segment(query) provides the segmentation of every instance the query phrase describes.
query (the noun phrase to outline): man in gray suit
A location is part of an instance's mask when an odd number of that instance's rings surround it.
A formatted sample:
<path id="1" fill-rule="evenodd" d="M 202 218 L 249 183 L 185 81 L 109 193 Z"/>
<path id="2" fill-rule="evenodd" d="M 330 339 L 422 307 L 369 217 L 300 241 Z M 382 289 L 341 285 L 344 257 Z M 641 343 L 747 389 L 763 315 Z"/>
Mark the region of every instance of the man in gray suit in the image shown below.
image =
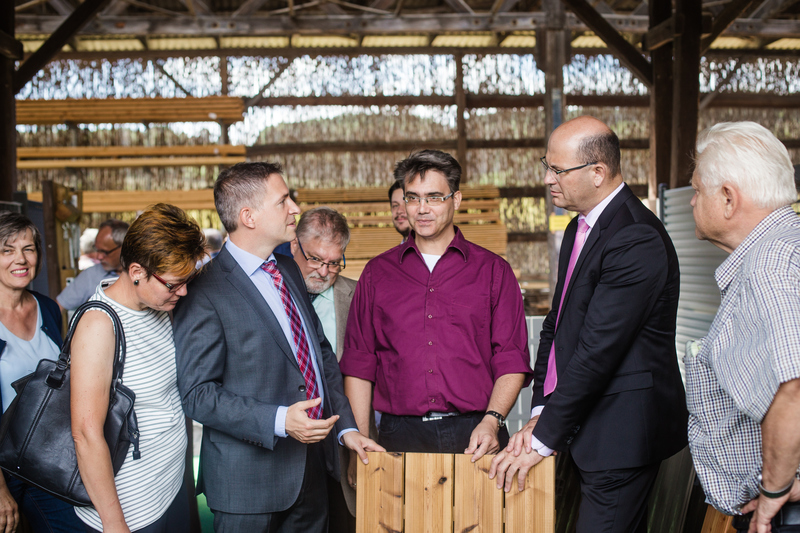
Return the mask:
<path id="1" fill-rule="evenodd" d="M 309 297 L 322 324 L 326 339 L 335 349 L 337 360 L 341 359 L 346 324 L 351 302 L 357 281 L 339 275 L 346 265 L 345 251 L 350 239 L 350 231 L 345 217 L 330 207 L 322 206 L 313 208 L 303 213 L 298 222 L 296 237 L 291 243 L 292 254 L 303 275 Z M 345 475 L 351 454 L 340 446 L 341 487 L 338 482 L 329 483 L 329 503 L 330 533 L 355 532 L 355 491 L 348 483 Z"/>
<path id="2" fill-rule="evenodd" d="M 266 163 L 241 163 L 222 171 L 214 187 L 215 206 L 230 237 L 224 248 L 189 288 L 189 294 L 175 311 L 178 384 L 186 414 L 204 425 L 198 491 L 206 495 L 217 532 L 326 532 L 328 500 L 326 473 L 339 478 L 337 440 L 356 452 L 366 464 L 365 450 L 382 451 L 378 445 L 356 431 L 352 412 L 342 389 L 342 380 L 334 354 L 324 336 L 321 324 L 308 299 L 300 270 L 291 258 L 271 253 L 277 245 L 295 239 L 295 216 L 299 211 L 283 179 L 281 165 Z"/>

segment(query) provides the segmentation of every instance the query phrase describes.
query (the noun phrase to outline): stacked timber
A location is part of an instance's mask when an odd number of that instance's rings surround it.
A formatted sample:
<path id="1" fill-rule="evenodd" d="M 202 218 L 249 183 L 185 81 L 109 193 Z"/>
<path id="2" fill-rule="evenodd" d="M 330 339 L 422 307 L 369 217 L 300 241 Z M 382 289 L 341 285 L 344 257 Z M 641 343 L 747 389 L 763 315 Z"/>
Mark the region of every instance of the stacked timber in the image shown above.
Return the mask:
<path id="1" fill-rule="evenodd" d="M 20 100 L 16 102 L 17 124 L 61 124 L 69 122 L 77 124 L 86 123 L 159 123 L 221 121 L 227 123 L 242 121 L 244 110 L 244 102 L 241 98 L 222 96 L 209 96 L 201 98 L 146 98 L 100 99 L 28 100 Z"/>

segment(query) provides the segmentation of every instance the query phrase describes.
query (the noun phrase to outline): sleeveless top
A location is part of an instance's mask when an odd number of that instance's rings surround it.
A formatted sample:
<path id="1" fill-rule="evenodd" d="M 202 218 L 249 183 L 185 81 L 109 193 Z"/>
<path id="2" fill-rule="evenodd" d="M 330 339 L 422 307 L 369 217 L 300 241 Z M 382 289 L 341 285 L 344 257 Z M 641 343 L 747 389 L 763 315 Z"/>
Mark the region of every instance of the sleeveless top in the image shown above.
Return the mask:
<path id="1" fill-rule="evenodd" d="M 127 525 L 134 532 L 155 522 L 164 515 L 178 492 L 183 481 L 187 435 L 177 384 L 177 374 L 172 326 L 168 313 L 154 310 L 136 311 L 123 306 L 106 296 L 101 283 L 91 300 L 103 301 L 111 306 L 119 315 L 125 335 L 127 349 L 122 382 L 135 392 L 135 408 L 140 436 L 141 459 L 133 460 L 131 450 L 115 478 L 116 488 Z M 82 521 L 98 531 L 102 530 L 102 522 L 94 507 L 76 508 L 76 512 Z"/>

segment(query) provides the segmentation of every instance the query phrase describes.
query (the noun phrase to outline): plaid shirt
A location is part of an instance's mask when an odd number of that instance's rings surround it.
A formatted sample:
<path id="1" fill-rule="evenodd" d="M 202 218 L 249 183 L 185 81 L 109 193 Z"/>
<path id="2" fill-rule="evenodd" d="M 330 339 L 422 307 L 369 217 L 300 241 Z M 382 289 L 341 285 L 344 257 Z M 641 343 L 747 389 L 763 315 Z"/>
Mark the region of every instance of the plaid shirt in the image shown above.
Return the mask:
<path id="1" fill-rule="evenodd" d="M 709 501 L 718 509 L 729 514 L 740 514 L 740 507 L 759 494 L 757 483 L 762 466 L 761 423 L 767 412 L 780 384 L 800 377 L 800 219 L 790 207 L 784 207 L 773 212 L 756 227 L 716 271 L 715 276 L 722 298 L 719 310 L 697 353 L 688 352 L 684 359 L 686 366 L 687 403 L 689 412 L 688 436 L 695 467 Z"/>

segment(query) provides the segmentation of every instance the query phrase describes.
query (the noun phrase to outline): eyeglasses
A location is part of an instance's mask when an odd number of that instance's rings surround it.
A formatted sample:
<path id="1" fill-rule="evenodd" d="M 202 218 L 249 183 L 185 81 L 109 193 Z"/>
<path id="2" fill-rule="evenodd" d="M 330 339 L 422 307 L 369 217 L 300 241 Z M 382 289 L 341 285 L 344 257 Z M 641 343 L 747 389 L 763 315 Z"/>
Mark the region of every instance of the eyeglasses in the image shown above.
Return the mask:
<path id="1" fill-rule="evenodd" d="M 346 265 L 346 260 L 343 253 L 341 262 L 325 262 L 313 256 L 307 257 L 298 238 L 298 245 L 303 256 L 311 268 L 316 269 L 322 268 L 323 266 L 327 266 L 329 271 L 333 273 L 337 273 L 344 269 Z"/>
<path id="2" fill-rule="evenodd" d="M 597 164 L 597 161 L 588 163 L 578 166 L 567 169 L 561 170 L 557 170 L 551 167 L 546 161 L 544 156 L 539 159 L 547 172 L 551 172 L 557 176 L 575 170 L 581 169 L 591 165 Z"/>
<path id="3" fill-rule="evenodd" d="M 153 272 L 149 272 L 153 277 L 167 288 L 170 293 L 174 293 L 178 291 L 182 287 L 190 282 L 198 275 L 199 271 L 194 271 L 188 278 L 182 282 L 174 284 L 166 281 L 159 276 Z"/>
<path id="4" fill-rule="evenodd" d="M 121 245 L 119 245 L 109 250 L 107 250 L 99 249 L 95 247 L 94 250 L 97 254 L 101 254 L 105 256 L 108 256 L 121 247 Z"/>
<path id="5" fill-rule="evenodd" d="M 403 197 L 406 204 L 416 205 L 420 205 L 423 200 L 429 205 L 437 206 L 442 205 L 445 201 L 453 196 L 455 192 L 451 192 L 451 193 L 445 196 L 436 196 L 420 197 L 413 195 L 406 195 Z"/>

